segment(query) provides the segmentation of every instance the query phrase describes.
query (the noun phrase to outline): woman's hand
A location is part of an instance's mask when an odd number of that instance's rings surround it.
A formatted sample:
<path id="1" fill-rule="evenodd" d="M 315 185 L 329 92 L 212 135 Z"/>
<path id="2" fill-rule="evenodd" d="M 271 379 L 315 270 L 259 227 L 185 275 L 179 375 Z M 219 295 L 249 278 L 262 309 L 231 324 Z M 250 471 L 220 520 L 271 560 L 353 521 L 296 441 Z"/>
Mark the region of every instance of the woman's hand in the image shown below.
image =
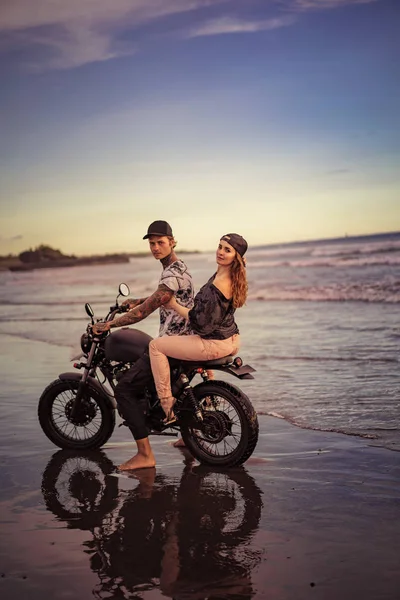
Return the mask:
<path id="1" fill-rule="evenodd" d="M 188 315 L 189 309 L 185 307 L 184 307 L 178 303 L 174 296 L 172 296 L 170 300 L 166 303 L 165 302 L 164 306 L 170 309 L 174 310 L 182 317 L 186 319 L 188 319 Z"/>
<path id="2" fill-rule="evenodd" d="M 102 322 L 96 323 L 92 326 L 92 330 L 95 335 L 99 335 L 110 330 L 110 321 L 108 322 Z"/>
<path id="3" fill-rule="evenodd" d="M 170 309 L 177 310 L 178 305 L 179 306 L 174 296 L 172 296 L 170 300 L 166 303 L 165 302 L 164 306 Z"/>

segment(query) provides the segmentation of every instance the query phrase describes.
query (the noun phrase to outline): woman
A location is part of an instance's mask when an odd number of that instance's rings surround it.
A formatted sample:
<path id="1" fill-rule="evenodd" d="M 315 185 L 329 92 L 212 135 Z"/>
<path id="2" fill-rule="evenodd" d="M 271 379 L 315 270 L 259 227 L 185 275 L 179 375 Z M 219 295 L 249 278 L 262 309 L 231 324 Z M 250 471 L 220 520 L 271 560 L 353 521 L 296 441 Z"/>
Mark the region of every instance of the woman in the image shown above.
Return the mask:
<path id="1" fill-rule="evenodd" d="M 176 420 L 172 410 L 175 400 L 171 393 L 169 357 L 185 360 L 199 360 L 206 361 L 237 353 L 240 346 L 239 331 L 234 318 L 235 309 L 244 305 L 247 295 L 247 282 L 244 255 L 248 247 L 246 240 L 238 234 L 230 233 L 221 237 L 216 254 L 217 271 L 201 289 L 194 299 L 194 306 L 191 310 L 179 305 L 174 298 L 167 305 L 188 319 L 193 335 L 183 336 L 164 336 L 151 341 L 149 347 L 151 366 L 159 399 L 166 416 L 166 424 Z"/>

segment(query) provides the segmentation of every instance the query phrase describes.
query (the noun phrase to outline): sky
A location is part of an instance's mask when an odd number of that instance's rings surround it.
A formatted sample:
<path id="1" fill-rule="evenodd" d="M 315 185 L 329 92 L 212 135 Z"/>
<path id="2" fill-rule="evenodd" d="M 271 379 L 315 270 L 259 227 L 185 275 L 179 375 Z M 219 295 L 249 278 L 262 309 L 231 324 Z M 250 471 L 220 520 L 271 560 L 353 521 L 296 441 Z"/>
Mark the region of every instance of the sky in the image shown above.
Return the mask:
<path id="1" fill-rule="evenodd" d="M 143 238 L 151 221 L 161 219 L 170 222 L 180 249 L 213 250 L 222 234 L 236 231 L 254 245 L 400 230 L 400 1 L 394 0 L 121 0 L 2 0 L 0 7 L 0 254 L 15 254 L 43 243 L 76 255 L 148 250 Z"/>

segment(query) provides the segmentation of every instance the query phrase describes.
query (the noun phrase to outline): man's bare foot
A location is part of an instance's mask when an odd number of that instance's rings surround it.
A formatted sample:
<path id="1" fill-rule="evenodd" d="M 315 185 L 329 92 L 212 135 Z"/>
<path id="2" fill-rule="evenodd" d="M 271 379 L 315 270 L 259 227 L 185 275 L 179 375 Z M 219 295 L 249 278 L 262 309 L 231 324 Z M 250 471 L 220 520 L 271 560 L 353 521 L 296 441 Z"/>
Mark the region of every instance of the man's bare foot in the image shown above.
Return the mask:
<path id="1" fill-rule="evenodd" d="M 156 474 L 156 470 L 153 466 L 153 468 L 137 469 L 133 472 L 131 472 L 127 475 L 132 478 L 136 479 L 139 483 L 137 490 L 141 498 L 150 498 L 153 492 Z"/>
<path id="2" fill-rule="evenodd" d="M 174 445 L 172 446 L 177 447 L 186 447 L 184 442 L 182 438 L 180 438 L 172 444 Z"/>
<path id="3" fill-rule="evenodd" d="M 133 457 L 124 463 L 118 466 L 118 469 L 121 471 L 138 469 L 151 468 L 155 467 L 156 462 L 154 456 L 145 456 L 138 454 Z"/>

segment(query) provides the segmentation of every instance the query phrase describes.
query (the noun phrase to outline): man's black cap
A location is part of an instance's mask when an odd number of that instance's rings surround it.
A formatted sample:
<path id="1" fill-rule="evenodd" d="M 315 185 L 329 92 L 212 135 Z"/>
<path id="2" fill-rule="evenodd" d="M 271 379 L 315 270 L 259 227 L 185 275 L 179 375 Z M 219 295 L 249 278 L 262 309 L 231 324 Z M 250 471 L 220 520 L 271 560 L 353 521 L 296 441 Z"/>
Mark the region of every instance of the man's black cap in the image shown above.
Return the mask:
<path id="1" fill-rule="evenodd" d="M 172 229 L 170 225 L 165 221 L 159 220 L 155 221 L 149 225 L 147 233 L 142 239 L 146 239 L 153 235 L 160 236 L 166 236 L 173 237 Z"/>

